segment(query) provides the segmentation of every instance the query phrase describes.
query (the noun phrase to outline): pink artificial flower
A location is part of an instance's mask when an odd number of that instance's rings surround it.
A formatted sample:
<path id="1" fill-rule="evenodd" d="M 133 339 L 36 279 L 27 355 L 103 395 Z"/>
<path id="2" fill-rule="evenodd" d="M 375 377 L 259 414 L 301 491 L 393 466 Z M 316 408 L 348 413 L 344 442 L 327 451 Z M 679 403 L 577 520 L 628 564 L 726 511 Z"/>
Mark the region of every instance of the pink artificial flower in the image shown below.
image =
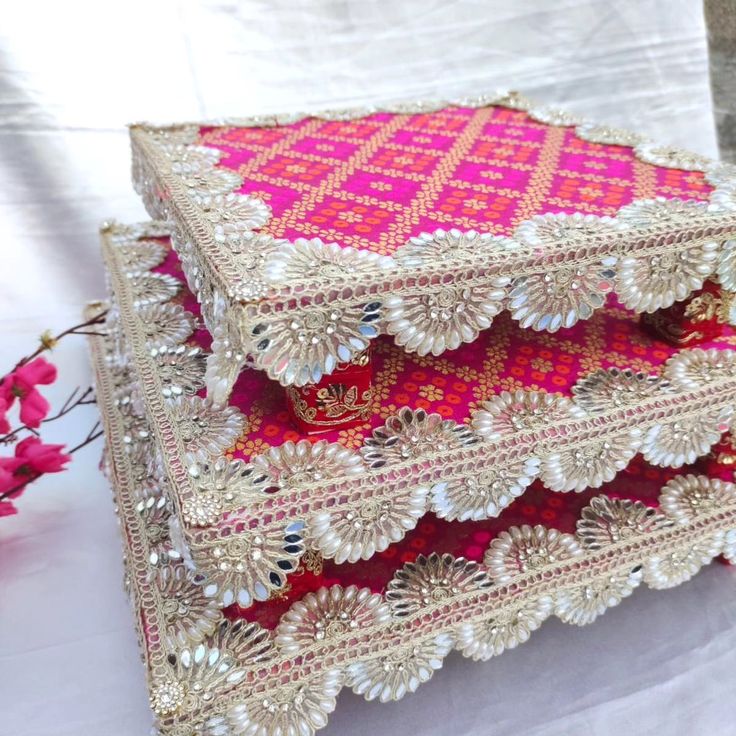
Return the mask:
<path id="1" fill-rule="evenodd" d="M 15 476 L 15 472 L 19 467 L 22 461 L 15 457 L 2 457 L 0 460 L 0 494 L 6 493 L 17 486 L 22 481 Z"/>
<path id="2" fill-rule="evenodd" d="M 23 424 L 34 428 L 38 427 L 49 411 L 49 403 L 36 388 L 37 385 L 54 383 L 57 375 L 56 367 L 41 357 L 19 367 L 7 376 L 0 387 L 0 395 L 8 408 L 17 397 L 21 404 L 20 417 Z"/>
<path id="3" fill-rule="evenodd" d="M 16 445 L 15 454 L 16 458 L 20 463 L 14 473 L 15 476 L 34 476 L 46 473 L 53 473 L 62 471 L 66 463 L 71 460 L 71 456 L 62 452 L 64 446 L 59 444 L 43 444 L 38 437 L 28 437 Z"/>
<path id="4" fill-rule="evenodd" d="M 11 430 L 10 424 L 6 416 L 7 412 L 10 407 L 8 401 L 0 394 L 0 434 L 4 435 L 9 433 Z"/>
<path id="5" fill-rule="evenodd" d="M 21 495 L 27 483 L 32 482 L 42 474 L 58 472 L 64 469 L 65 464 L 71 460 L 71 456 L 62 452 L 63 445 L 43 444 L 38 437 L 28 437 L 16 445 L 14 457 L 0 457 L 0 495 L 16 489 L 9 497 L 15 498 Z"/>
<path id="6" fill-rule="evenodd" d="M 11 501 L 0 501 L 0 518 L 17 514 L 17 510 L 14 505 Z"/>

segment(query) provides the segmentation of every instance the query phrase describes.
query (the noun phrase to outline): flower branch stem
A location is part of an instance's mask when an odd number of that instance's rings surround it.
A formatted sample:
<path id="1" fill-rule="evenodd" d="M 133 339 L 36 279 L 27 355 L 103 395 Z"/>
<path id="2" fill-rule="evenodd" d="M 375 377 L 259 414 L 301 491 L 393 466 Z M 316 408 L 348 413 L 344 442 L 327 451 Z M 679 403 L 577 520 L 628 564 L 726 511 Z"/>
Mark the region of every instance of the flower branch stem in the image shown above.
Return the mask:
<path id="1" fill-rule="evenodd" d="M 44 352 L 51 350 L 63 337 L 72 334 L 102 334 L 92 332 L 92 333 L 81 331 L 85 328 L 104 323 L 104 319 L 107 312 L 105 311 L 86 321 L 73 326 L 52 337 L 42 338 L 40 346 L 31 354 L 23 358 L 14 366 L 13 371 L 30 362 Z"/>
<path id="2" fill-rule="evenodd" d="M 70 454 L 85 446 L 93 441 L 103 434 L 101 427 L 99 419 L 93 426 L 83 441 L 69 451 Z"/>
<path id="3" fill-rule="evenodd" d="M 76 331 L 69 334 L 72 334 L 86 336 L 92 336 L 107 337 L 107 333 L 96 331 Z"/>
<path id="4" fill-rule="evenodd" d="M 42 422 L 43 424 L 57 420 L 70 412 L 78 406 L 93 404 L 97 403 L 94 397 L 94 390 L 91 385 L 78 396 L 81 387 L 76 387 L 66 400 L 59 411 L 55 415 L 45 418 Z M 4 444 L 16 438 L 19 433 L 23 431 L 27 431 L 39 437 L 39 432 L 35 429 L 26 425 L 21 425 L 4 436 L 0 437 L 0 444 Z"/>
<path id="5" fill-rule="evenodd" d="M 76 406 L 96 403 L 94 397 L 94 390 L 91 385 L 83 391 L 75 400 L 75 397 L 80 390 L 78 386 L 67 399 L 58 413 L 43 420 L 44 423 L 56 420 L 73 410 Z M 93 398 L 89 398 L 91 395 Z"/>

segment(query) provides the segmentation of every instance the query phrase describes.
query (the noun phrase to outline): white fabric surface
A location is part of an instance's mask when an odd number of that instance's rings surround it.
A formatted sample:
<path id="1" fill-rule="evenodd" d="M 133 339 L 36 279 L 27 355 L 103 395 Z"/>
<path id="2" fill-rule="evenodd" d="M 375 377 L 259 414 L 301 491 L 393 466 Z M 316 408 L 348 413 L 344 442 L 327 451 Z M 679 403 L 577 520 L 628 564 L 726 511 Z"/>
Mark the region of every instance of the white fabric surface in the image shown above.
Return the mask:
<path id="1" fill-rule="evenodd" d="M 445 95 L 508 87 L 713 155 L 715 151 L 702 14 L 696 0 L 496 0 L 250 0 L 83 2 L 0 2 L 0 323 L 5 367 L 31 348 L 42 328 L 61 329 L 77 320 L 82 302 L 102 295 L 104 287 L 95 231 L 102 218 L 141 219 L 145 215 L 130 187 L 126 122 L 138 119 L 169 120 L 306 108 L 372 99 Z M 691 583 L 668 593 L 642 590 L 593 625 L 579 630 L 549 621 L 526 646 L 483 665 L 453 655 L 432 681 L 397 705 L 369 704 L 345 692 L 324 735 L 386 734 L 575 736 L 733 734 L 736 714 L 736 569 L 715 565 Z M 100 446 L 80 452 L 69 471 L 34 485 L 20 501 L 18 517 L 0 520 L 0 734 L 4 736 L 139 736 L 150 728 L 142 669 L 121 584 L 120 547 L 106 484 L 96 469 Z M 82 338 L 71 338 L 56 353 L 61 379 L 50 393 L 58 402 L 72 385 L 90 381 Z M 72 443 L 83 435 L 95 417 L 92 406 L 48 437 Z"/>

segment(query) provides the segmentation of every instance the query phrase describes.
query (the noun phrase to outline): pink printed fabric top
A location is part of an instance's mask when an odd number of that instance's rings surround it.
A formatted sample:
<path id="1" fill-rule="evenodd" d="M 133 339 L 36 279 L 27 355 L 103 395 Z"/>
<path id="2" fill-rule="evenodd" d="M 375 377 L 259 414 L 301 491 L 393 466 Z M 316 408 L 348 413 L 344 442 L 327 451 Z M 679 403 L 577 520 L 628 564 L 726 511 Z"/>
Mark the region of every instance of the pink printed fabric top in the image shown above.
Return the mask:
<path id="1" fill-rule="evenodd" d="M 245 181 L 239 192 L 259 197 L 271 207 L 274 215 L 261 231 L 283 238 L 311 237 L 389 255 L 410 238 L 423 232 L 453 228 L 508 235 L 524 220 L 547 211 L 611 216 L 634 200 L 658 196 L 706 200 L 711 190 L 701 173 L 655 166 L 638 160 L 630 147 L 590 143 L 577 137 L 574 128 L 547 125 L 531 119 L 526 113 L 501 107 L 471 108 L 449 107 L 441 111 L 423 114 L 377 113 L 354 121 L 328 121 L 310 117 L 290 125 L 263 128 L 231 127 L 201 128 L 199 143 L 224 152 L 218 166 L 236 171 Z"/>
<path id="2" fill-rule="evenodd" d="M 290 125 L 258 128 L 220 126 L 201 128 L 198 142 L 224 152 L 218 166 L 236 171 L 245 181 L 239 192 L 259 197 L 271 207 L 273 216 L 260 231 L 292 240 L 306 236 L 389 255 L 415 234 L 453 228 L 508 235 L 523 221 L 547 211 L 611 216 L 633 200 L 657 197 L 707 200 L 711 190 L 701 173 L 658 167 L 639 161 L 630 147 L 589 143 L 575 136 L 574 129 L 541 124 L 522 112 L 499 107 L 475 109 L 451 107 L 438 112 L 411 115 L 380 113 L 349 122 L 308 118 Z M 371 419 L 361 426 L 305 437 L 289 422 L 285 389 L 259 370 L 243 370 L 229 400 L 246 415 L 246 429 L 226 454 L 246 460 L 286 441 L 325 439 L 354 449 L 405 405 L 466 424 L 479 403 L 504 390 L 537 389 L 567 394 L 581 376 L 598 368 L 614 366 L 648 372 L 658 370 L 678 349 L 652 338 L 639 327 L 639 317 L 610 300 L 589 319 L 552 334 L 522 328 L 504 312 L 474 341 L 436 357 L 411 355 L 384 335 L 373 340 L 373 395 Z M 581 509 L 600 493 L 656 504 L 659 489 L 676 472 L 651 467 L 638 457 L 616 479 L 601 488 L 580 493 L 552 493 L 536 483 L 498 518 L 477 522 L 446 522 L 429 513 L 400 541 L 366 561 L 341 566 L 327 559 L 317 571 L 302 566 L 279 596 L 245 610 L 232 605 L 226 612 L 229 617 L 250 619 L 272 628 L 293 602 L 325 585 L 364 585 L 381 592 L 399 566 L 433 550 L 480 561 L 488 541 L 513 524 L 542 524 L 572 533 Z M 157 270 L 184 279 L 176 255 L 172 252 Z M 201 314 L 195 297 L 185 289 L 179 299 L 188 311 Z M 206 349 L 210 346 L 209 334 L 202 327 L 189 341 Z M 731 333 L 699 347 L 726 347 L 736 343 Z"/>

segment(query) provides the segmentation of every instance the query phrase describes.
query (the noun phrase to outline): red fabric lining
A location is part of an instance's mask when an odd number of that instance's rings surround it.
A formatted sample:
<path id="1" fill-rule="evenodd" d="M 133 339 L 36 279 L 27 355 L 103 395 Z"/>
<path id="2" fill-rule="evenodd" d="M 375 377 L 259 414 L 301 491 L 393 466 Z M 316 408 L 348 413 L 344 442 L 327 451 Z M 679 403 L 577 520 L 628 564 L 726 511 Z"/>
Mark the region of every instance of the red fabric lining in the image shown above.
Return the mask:
<path id="1" fill-rule="evenodd" d="M 257 622 L 268 628 L 274 628 L 293 602 L 322 587 L 336 584 L 365 586 L 376 592 L 382 592 L 397 570 L 421 554 L 446 553 L 480 562 L 491 540 L 504 530 L 512 526 L 539 524 L 573 534 L 582 509 L 595 495 L 605 494 L 615 497 L 641 501 L 650 506 L 656 506 L 661 487 L 671 478 L 680 473 L 697 472 L 700 468 L 683 469 L 676 471 L 651 467 L 638 456 L 622 474 L 601 488 L 580 493 L 554 493 L 546 490 L 537 482 L 503 512 L 501 517 L 477 522 L 447 522 L 431 514 L 426 515 L 404 539 L 366 561 L 339 565 L 326 559 L 321 575 L 299 571 L 289 577 L 289 590 L 281 596 L 247 609 L 232 606 L 224 612 L 231 619 L 241 618 Z"/>

